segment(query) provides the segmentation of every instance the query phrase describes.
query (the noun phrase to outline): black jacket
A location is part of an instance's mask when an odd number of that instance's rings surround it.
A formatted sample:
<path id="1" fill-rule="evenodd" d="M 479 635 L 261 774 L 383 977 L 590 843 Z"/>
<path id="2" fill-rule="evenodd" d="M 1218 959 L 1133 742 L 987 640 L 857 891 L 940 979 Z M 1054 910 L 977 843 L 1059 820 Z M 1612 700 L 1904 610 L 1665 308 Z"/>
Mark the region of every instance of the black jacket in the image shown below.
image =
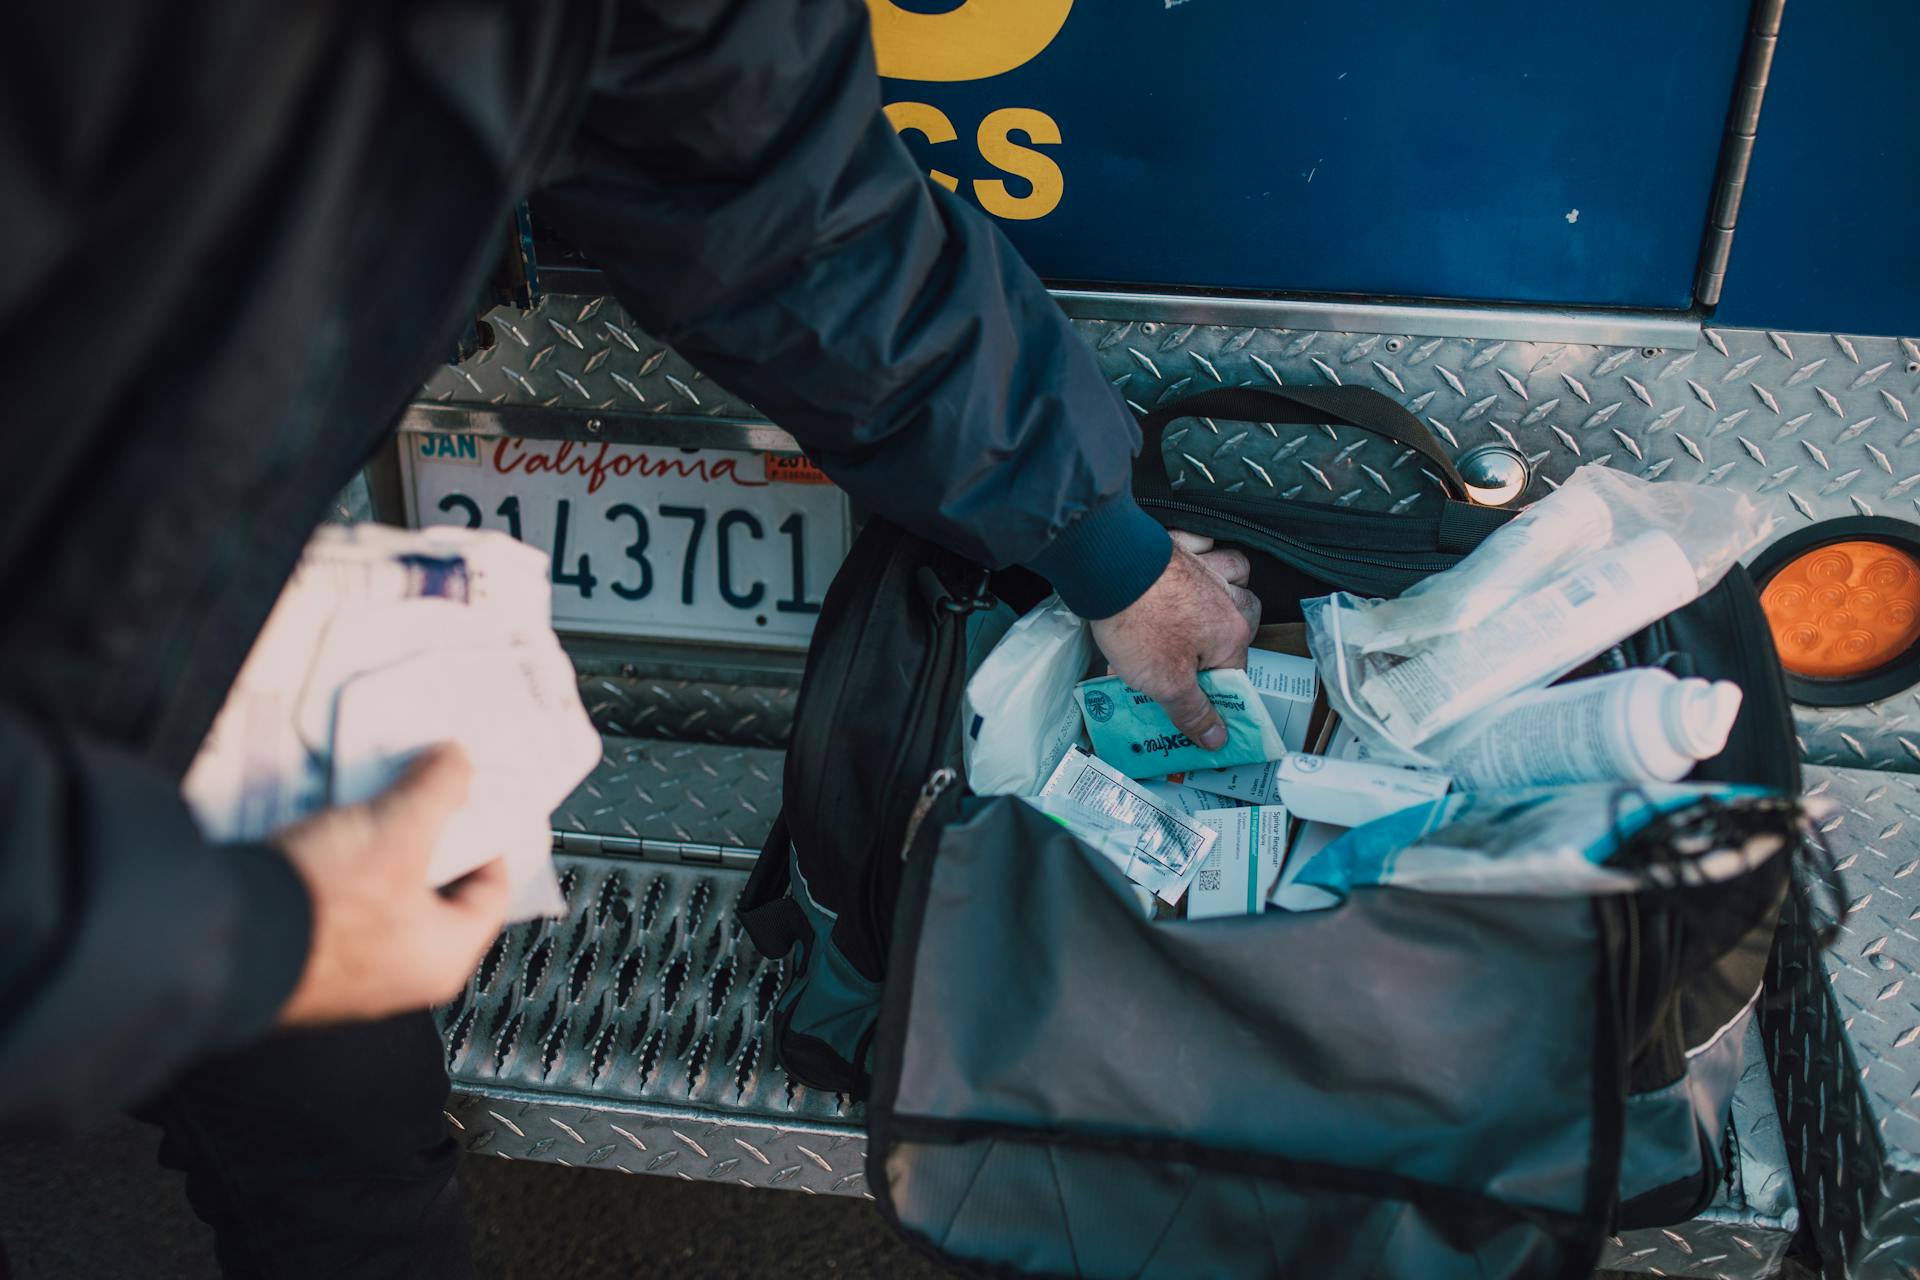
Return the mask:
<path id="1" fill-rule="evenodd" d="M 985 563 L 1031 565 L 1088 615 L 1111 613 L 1137 597 L 1165 565 L 1169 543 L 1127 493 L 1133 421 L 1040 285 L 986 219 L 926 182 L 882 116 L 861 0 L 625 0 L 612 8 L 534 0 L 289 0 L 263 5 L 72 0 L 10 14 L 0 48 L 0 372 L 9 459 L 0 469 L 0 1129 L 60 1130 L 152 1090 L 187 1061 L 265 1031 L 296 978 L 306 950 L 308 903 L 295 874 L 272 849 L 207 846 L 180 803 L 176 784 L 310 530 L 467 319 L 514 202 L 535 187 L 544 217 L 608 271 L 614 292 L 642 324 L 791 431 L 860 502 Z"/>

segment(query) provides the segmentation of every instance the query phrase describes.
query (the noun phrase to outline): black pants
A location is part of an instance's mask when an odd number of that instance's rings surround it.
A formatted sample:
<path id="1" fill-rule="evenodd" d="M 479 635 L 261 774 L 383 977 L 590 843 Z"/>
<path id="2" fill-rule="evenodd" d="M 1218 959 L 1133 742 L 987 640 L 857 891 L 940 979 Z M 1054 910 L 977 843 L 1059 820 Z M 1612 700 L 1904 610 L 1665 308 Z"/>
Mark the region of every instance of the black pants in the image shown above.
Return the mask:
<path id="1" fill-rule="evenodd" d="M 428 1014 L 420 1013 L 374 1023 L 280 1034 L 234 1054 L 205 1062 L 178 1081 L 140 1116 L 164 1127 L 161 1161 L 187 1174 L 187 1193 L 196 1212 L 216 1232 L 218 1260 L 228 1277 L 292 1280 L 326 1277 L 462 1280 L 473 1275 L 467 1231 L 453 1176 L 457 1150 L 443 1112 L 449 1090 L 441 1042 Z"/>

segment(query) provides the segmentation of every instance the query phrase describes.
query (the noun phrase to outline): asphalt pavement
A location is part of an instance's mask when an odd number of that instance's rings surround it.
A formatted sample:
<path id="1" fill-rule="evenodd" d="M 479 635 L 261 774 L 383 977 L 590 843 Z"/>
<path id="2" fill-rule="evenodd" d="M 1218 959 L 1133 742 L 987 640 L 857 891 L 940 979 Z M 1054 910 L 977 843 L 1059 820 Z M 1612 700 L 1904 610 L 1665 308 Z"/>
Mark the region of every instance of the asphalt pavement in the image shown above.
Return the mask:
<path id="1" fill-rule="evenodd" d="M 473 1219 L 476 1259 L 481 1276 L 512 1280 L 640 1280 L 653 1277 L 699 1280 L 739 1277 L 885 1277 L 889 1280 L 931 1280 L 948 1275 L 898 1240 L 867 1201 L 469 1156 L 460 1171 Z M 216 1280 L 210 1234 L 189 1211 L 179 1176 L 157 1167 L 158 1130 L 124 1120 L 88 1139 L 70 1143 L 0 1145 L 0 1234 L 16 1280 Z"/>
<path id="2" fill-rule="evenodd" d="M 865 1200 L 468 1156 L 460 1170 L 472 1216 L 477 1271 L 488 1280 L 733 1280 L 740 1277 L 947 1280 L 952 1276 L 900 1241 Z M 97 1135 L 74 1143 L 0 1145 L 0 1238 L 14 1271 L 0 1267 L 0 1280 L 218 1280 L 209 1233 L 190 1212 L 178 1177 L 154 1162 L 159 1131 L 124 1120 Z M 1813 1274 L 1791 1266 L 1780 1280 L 1819 1280 Z M 1600 1272 L 1593 1280 L 1648 1280 L 1645 1276 Z"/>

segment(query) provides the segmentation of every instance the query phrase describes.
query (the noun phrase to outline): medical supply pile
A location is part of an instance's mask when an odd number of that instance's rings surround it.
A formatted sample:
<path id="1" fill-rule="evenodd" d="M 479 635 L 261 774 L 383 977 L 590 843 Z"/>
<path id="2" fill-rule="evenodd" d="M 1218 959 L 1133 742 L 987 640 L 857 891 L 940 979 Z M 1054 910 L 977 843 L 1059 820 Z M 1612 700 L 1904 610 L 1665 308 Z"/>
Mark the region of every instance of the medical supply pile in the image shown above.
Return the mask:
<path id="1" fill-rule="evenodd" d="M 1136 887 L 1143 911 L 1194 919 L 1332 907 L 1357 886 L 1387 884 L 1435 891 L 1549 895 L 1632 889 L 1643 874 L 1608 863 L 1641 828 L 1692 805 L 1764 795 L 1760 788 L 1681 782 L 1697 763 L 1723 751 L 1742 703 L 1739 685 L 1626 664 L 1620 642 L 1705 592 L 1766 536 L 1771 520 L 1744 495 L 1700 486 L 1650 482 L 1587 465 L 1460 561 L 1391 601 L 1336 594 L 1300 602 L 1306 626 L 1262 627 L 1244 669 L 1201 672 L 1198 683 L 1229 729 L 1224 747 L 1208 752 L 1182 734 L 1149 696 L 1091 668 L 1099 661 L 1086 626 L 1052 598 L 1018 621 L 967 684 L 966 768 L 976 793 L 1021 795 L 1107 859 Z M 1714 856 L 1771 857 L 1774 849 L 1695 850 L 1710 875 Z"/>
<path id="2" fill-rule="evenodd" d="M 447 822 L 429 865 L 432 884 L 447 884 L 498 856 L 505 858 L 512 887 L 510 919 L 565 913 L 552 862 L 551 813 L 599 761 L 600 739 L 581 704 L 571 664 L 551 629 L 547 555 L 502 533 L 439 527 L 415 531 L 363 525 L 322 528 L 308 545 L 183 783 L 183 794 L 207 838 L 224 841 L 257 840 L 326 806 L 364 801 L 384 790 L 419 751 L 441 741 L 460 743 L 473 764 L 470 798 Z"/>

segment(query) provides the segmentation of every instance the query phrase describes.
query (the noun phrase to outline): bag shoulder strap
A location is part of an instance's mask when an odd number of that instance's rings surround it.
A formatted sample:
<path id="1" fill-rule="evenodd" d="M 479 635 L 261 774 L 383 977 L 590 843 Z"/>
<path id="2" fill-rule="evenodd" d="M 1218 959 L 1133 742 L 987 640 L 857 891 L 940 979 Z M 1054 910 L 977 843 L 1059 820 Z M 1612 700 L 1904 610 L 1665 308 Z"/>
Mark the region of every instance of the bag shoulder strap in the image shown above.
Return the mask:
<path id="1" fill-rule="evenodd" d="M 1415 415 L 1385 395 L 1364 387 L 1316 387 L 1294 388 L 1230 387 L 1214 389 L 1173 400 L 1152 410 L 1140 422 L 1145 444 L 1136 466 L 1136 488 L 1163 494 L 1173 489 L 1161 454 L 1161 439 L 1167 424 L 1184 417 L 1215 417 L 1232 421 L 1298 424 L 1335 424 L 1360 429 L 1420 454 L 1433 469 L 1450 500 L 1469 502 L 1465 481 L 1434 434 Z"/>
<path id="2" fill-rule="evenodd" d="M 1463 555 L 1514 516 L 1512 510 L 1479 505 L 1470 500 L 1464 479 L 1433 432 L 1407 409 L 1381 393 L 1363 387 L 1313 387 L 1297 388 L 1229 387 L 1210 390 L 1167 402 L 1140 419 L 1144 447 L 1135 462 L 1134 487 L 1137 498 L 1171 497 L 1175 491 L 1163 460 L 1162 441 L 1166 426 L 1181 418 L 1204 417 L 1245 422 L 1342 425 L 1360 429 L 1420 454 L 1446 492 L 1435 536 L 1439 550 Z"/>

